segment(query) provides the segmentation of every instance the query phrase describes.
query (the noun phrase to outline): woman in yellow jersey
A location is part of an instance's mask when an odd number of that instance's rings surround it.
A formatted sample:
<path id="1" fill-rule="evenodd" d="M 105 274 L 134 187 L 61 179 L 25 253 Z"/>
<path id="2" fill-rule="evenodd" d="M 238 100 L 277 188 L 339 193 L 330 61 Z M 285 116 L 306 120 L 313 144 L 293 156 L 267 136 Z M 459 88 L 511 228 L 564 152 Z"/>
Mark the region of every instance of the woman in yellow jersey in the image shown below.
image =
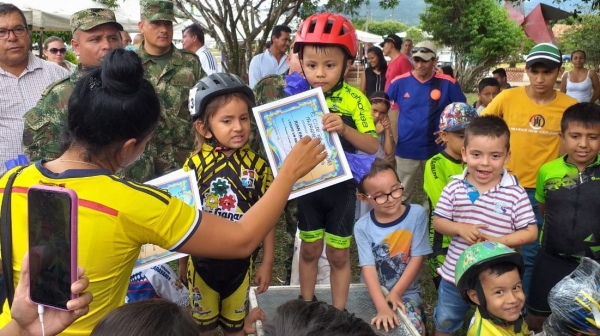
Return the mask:
<path id="1" fill-rule="evenodd" d="M 285 205 L 293 184 L 325 158 L 324 148 L 317 139 L 304 138 L 293 148 L 267 192 L 236 224 L 216 215 L 199 212 L 166 192 L 153 187 L 120 179 L 116 173 L 134 162 L 143 152 L 148 141 L 164 142 L 169 140 L 153 138 L 153 132 L 160 117 L 160 104 L 152 85 L 143 78 L 143 70 L 140 58 L 133 52 L 120 49 L 108 52 L 99 68 L 90 70 L 78 81 L 69 99 L 66 135 L 70 145 L 61 157 L 53 161 L 40 161 L 22 170 L 16 178 L 12 190 L 12 240 L 13 266 L 16 285 L 21 267 L 21 261 L 28 246 L 26 191 L 35 184 L 57 185 L 72 189 L 78 194 L 78 264 L 85 268 L 90 281 L 89 291 L 94 297 L 89 314 L 76 321 L 62 335 L 89 335 L 95 325 L 106 313 L 123 304 L 132 270 L 142 244 L 151 243 L 167 249 L 202 257 L 229 259 L 248 257 L 274 227 Z M 8 323 L 11 318 L 7 302 L 0 317 L 0 328 Z M 8 177 L 14 173 L 16 167 L 0 179 L 0 192 L 2 196 Z"/>

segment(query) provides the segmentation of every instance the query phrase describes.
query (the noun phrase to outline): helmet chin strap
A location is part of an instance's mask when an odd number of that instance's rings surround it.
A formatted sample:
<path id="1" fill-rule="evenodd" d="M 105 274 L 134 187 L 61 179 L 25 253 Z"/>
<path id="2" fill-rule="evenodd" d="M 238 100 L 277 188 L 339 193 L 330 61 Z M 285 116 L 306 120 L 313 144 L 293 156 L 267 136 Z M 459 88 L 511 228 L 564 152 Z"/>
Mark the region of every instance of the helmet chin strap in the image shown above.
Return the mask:
<path id="1" fill-rule="evenodd" d="M 513 325 L 515 333 L 520 333 L 522 329 L 523 317 L 522 313 L 517 320 L 512 322 L 506 321 L 500 318 L 493 316 L 488 312 L 487 307 L 487 302 L 480 282 L 477 282 L 475 289 L 479 299 L 480 303 L 478 306 L 479 311 L 482 318 L 489 320 L 493 323 L 500 326 L 508 326 Z"/>

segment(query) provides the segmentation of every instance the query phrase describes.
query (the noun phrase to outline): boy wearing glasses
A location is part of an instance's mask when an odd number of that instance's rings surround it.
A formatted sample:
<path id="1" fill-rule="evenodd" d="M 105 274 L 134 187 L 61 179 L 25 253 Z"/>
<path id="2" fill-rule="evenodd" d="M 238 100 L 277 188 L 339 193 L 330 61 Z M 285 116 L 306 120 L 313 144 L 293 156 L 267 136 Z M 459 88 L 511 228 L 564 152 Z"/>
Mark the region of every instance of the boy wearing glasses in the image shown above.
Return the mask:
<path id="1" fill-rule="evenodd" d="M 526 192 L 517 182 L 516 178 L 508 173 L 504 167 L 510 158 L 510 130 L 502 118 L 494 116 L 483 116 L 472 119 L 465 130 L 464 146 L 461 150 L 462 160 L 467 164 L 463 174 L 453 177 L 443 190 L 434 211 L 433 227 L 441 234 L 452 236 L 446 259 L 438 271 L 442 279 L 438 289 L 438 303 L 433 315 L 434 324 L 436 329 L 435 336 L 446 335 L 454 335 L 461 327 L 469 306 L 462 298 L 455 284 L 455 269 L 460 255 L 471 245 L 484 241 L 498 242 L 512 248 L 532 242 L 537 239 L 537 229 L 536 220 Z"/>
<path id="2" fill-rule="evenodd" d="M 366 286 L 377 310 L 377 316 L 370 321 L 379 329 L 383 326 L 386 331 L 400 324 L 395 313 L 397 307 L 406 312 L 410 320 L 420 333 L 425 334 L 423 319 L 424 312 L 422 308 L 423 296 L 417 280 L 424 257 L 432 252 L 428 239 L 427 216 L 425 209 L 419 205 L 402 203 L 402 197 L 404 188 L 391 164 L 385 160 L 377 158 L 374 162 L 369 172 L 363 177 L 358 186 L 358 199 L 374 208 L 355 223 L 354 233 L 359 254 L 359 261 Z M 385 286 L 390 293 L 386 296 L 382 295 L 381 286 Z"/>

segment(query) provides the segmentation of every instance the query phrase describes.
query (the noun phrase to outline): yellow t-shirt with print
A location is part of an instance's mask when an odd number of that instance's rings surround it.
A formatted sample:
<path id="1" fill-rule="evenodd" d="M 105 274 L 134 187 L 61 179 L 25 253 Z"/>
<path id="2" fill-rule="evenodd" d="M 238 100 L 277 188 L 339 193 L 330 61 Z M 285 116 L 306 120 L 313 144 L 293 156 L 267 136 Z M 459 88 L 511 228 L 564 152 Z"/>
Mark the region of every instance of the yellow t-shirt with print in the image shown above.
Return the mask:
<path id="1" fill-rule="evenodd" d="M 521 332 L 517 333 L 514 331 L 514 327 L 512 326 L 503 327 L 495 324 L 488 320 L 482 318 L 479 312 L 479 309 L 477 309 L 473 318 L 473 322 L 468 331 L 467 336 L 529 336 L 530 334 L 528 327 L 525 321 L 522 322 Z"/>
<path id="2" fill-rule="evenodd" d="M 22 170 L 14 182 L 11 194 L 12 238 L 12 259 L 15 287 L 19 280 L 23 258 L 28 249 L 27 192 L 29 187 L 39 184 L 65 187 L 74 190 L 78 197 L 78 247 L 77 264 L 85 268 L 85 272 L 90 282 L 87 291 L 92 293 L 94 298 L 88 314 L 80 318 L 61 334 L 69 336 L 88 335 L 105 314 L 124 304 L 131 274 L 143 244 L 151 243 L 169 250 L 177 251 L 191 237 L 200 224 L 202 216 L 200 211 L 191 207 L 164 191 L 151 186 L 125 181 L 105 170 L 69 170 L 60 174 L 53 173 L 43 167 L 40 161 Z M 0 319 L 0 328 L 6 325 L 12 317 L 6 301 Z M 4 188 L 8 178 L 16 168 L 4 174 L 0 181 L 0 196 L 4 197 Z"/>
<path id="3" fill-rule="evenodd" d="M 489 105 L 482 111 L 481 115 L 494 115 L 502 117 L 510 128 L 510 147 L 512 154 L 511 158 L 506 167 L 509 172 L 517 176 L 520 185 L 526 188 L 535 188 L 537 172 L 543 164 L 558 158 L 560 145 L 560 124 L 564 111 L 569 107 L 577 103 L 577 100 L 561 92 L 556 92 L 556 98 L 550 103 L 543 105 L 536 104 L 527 96 L 526 87 L 519 87 L 505 90 L 495 97 Z"/>

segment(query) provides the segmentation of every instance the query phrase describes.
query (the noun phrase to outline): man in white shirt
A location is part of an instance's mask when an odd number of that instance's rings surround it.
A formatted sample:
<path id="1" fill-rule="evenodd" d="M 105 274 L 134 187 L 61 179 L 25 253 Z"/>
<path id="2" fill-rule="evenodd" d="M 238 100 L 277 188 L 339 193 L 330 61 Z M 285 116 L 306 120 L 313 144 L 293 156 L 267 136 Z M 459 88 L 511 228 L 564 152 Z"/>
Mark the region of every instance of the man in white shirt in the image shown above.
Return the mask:
<path id="1" fill-rule="evenodd" d="M 69 76 L 70 72 L 55 64 L 47 62 L 38 58 L 30 51 L 31 41 L 31 33 L 28 28 L 25 16 L 21 10 L 12 4 L 6 3 L 0 3 L 0 176 L 6 171 L 5 162 L 15 158 L 22 153 L 22 138 L 24 126 L 23 115 L 29 110 L 34 107 L 45 89 L 51 84 L 58 80 Z"/>
<path id="2" fill-rule="evenodd" d="M 269 75 L 279 75 L 287 72 L 289 67 L 286 61 L 287 57 L 286 52 L 288 51 L 290 44 L 290 36 L 291 30 L 288 26 L 282 25 L 278 25 L 274 27 L 271 39 L 271 47 L 263 52 L 253 57 L 250 63 L 248 72 L 249 80 L 249 86 L 252 88 L 263 78 Z"/>
<path id="3" fill-rule="evenodd" d="M 182 44 L 184 49 L 191 52 L 196 53 L 200 60 L 203 71 L 208 75 L 210 75 L 217 72 L 217 61 L 213 54 L 206 48 L 205 43 L 204 32 L 197 25 L 193 24 L 184 29 L 182 39 Z"/>

